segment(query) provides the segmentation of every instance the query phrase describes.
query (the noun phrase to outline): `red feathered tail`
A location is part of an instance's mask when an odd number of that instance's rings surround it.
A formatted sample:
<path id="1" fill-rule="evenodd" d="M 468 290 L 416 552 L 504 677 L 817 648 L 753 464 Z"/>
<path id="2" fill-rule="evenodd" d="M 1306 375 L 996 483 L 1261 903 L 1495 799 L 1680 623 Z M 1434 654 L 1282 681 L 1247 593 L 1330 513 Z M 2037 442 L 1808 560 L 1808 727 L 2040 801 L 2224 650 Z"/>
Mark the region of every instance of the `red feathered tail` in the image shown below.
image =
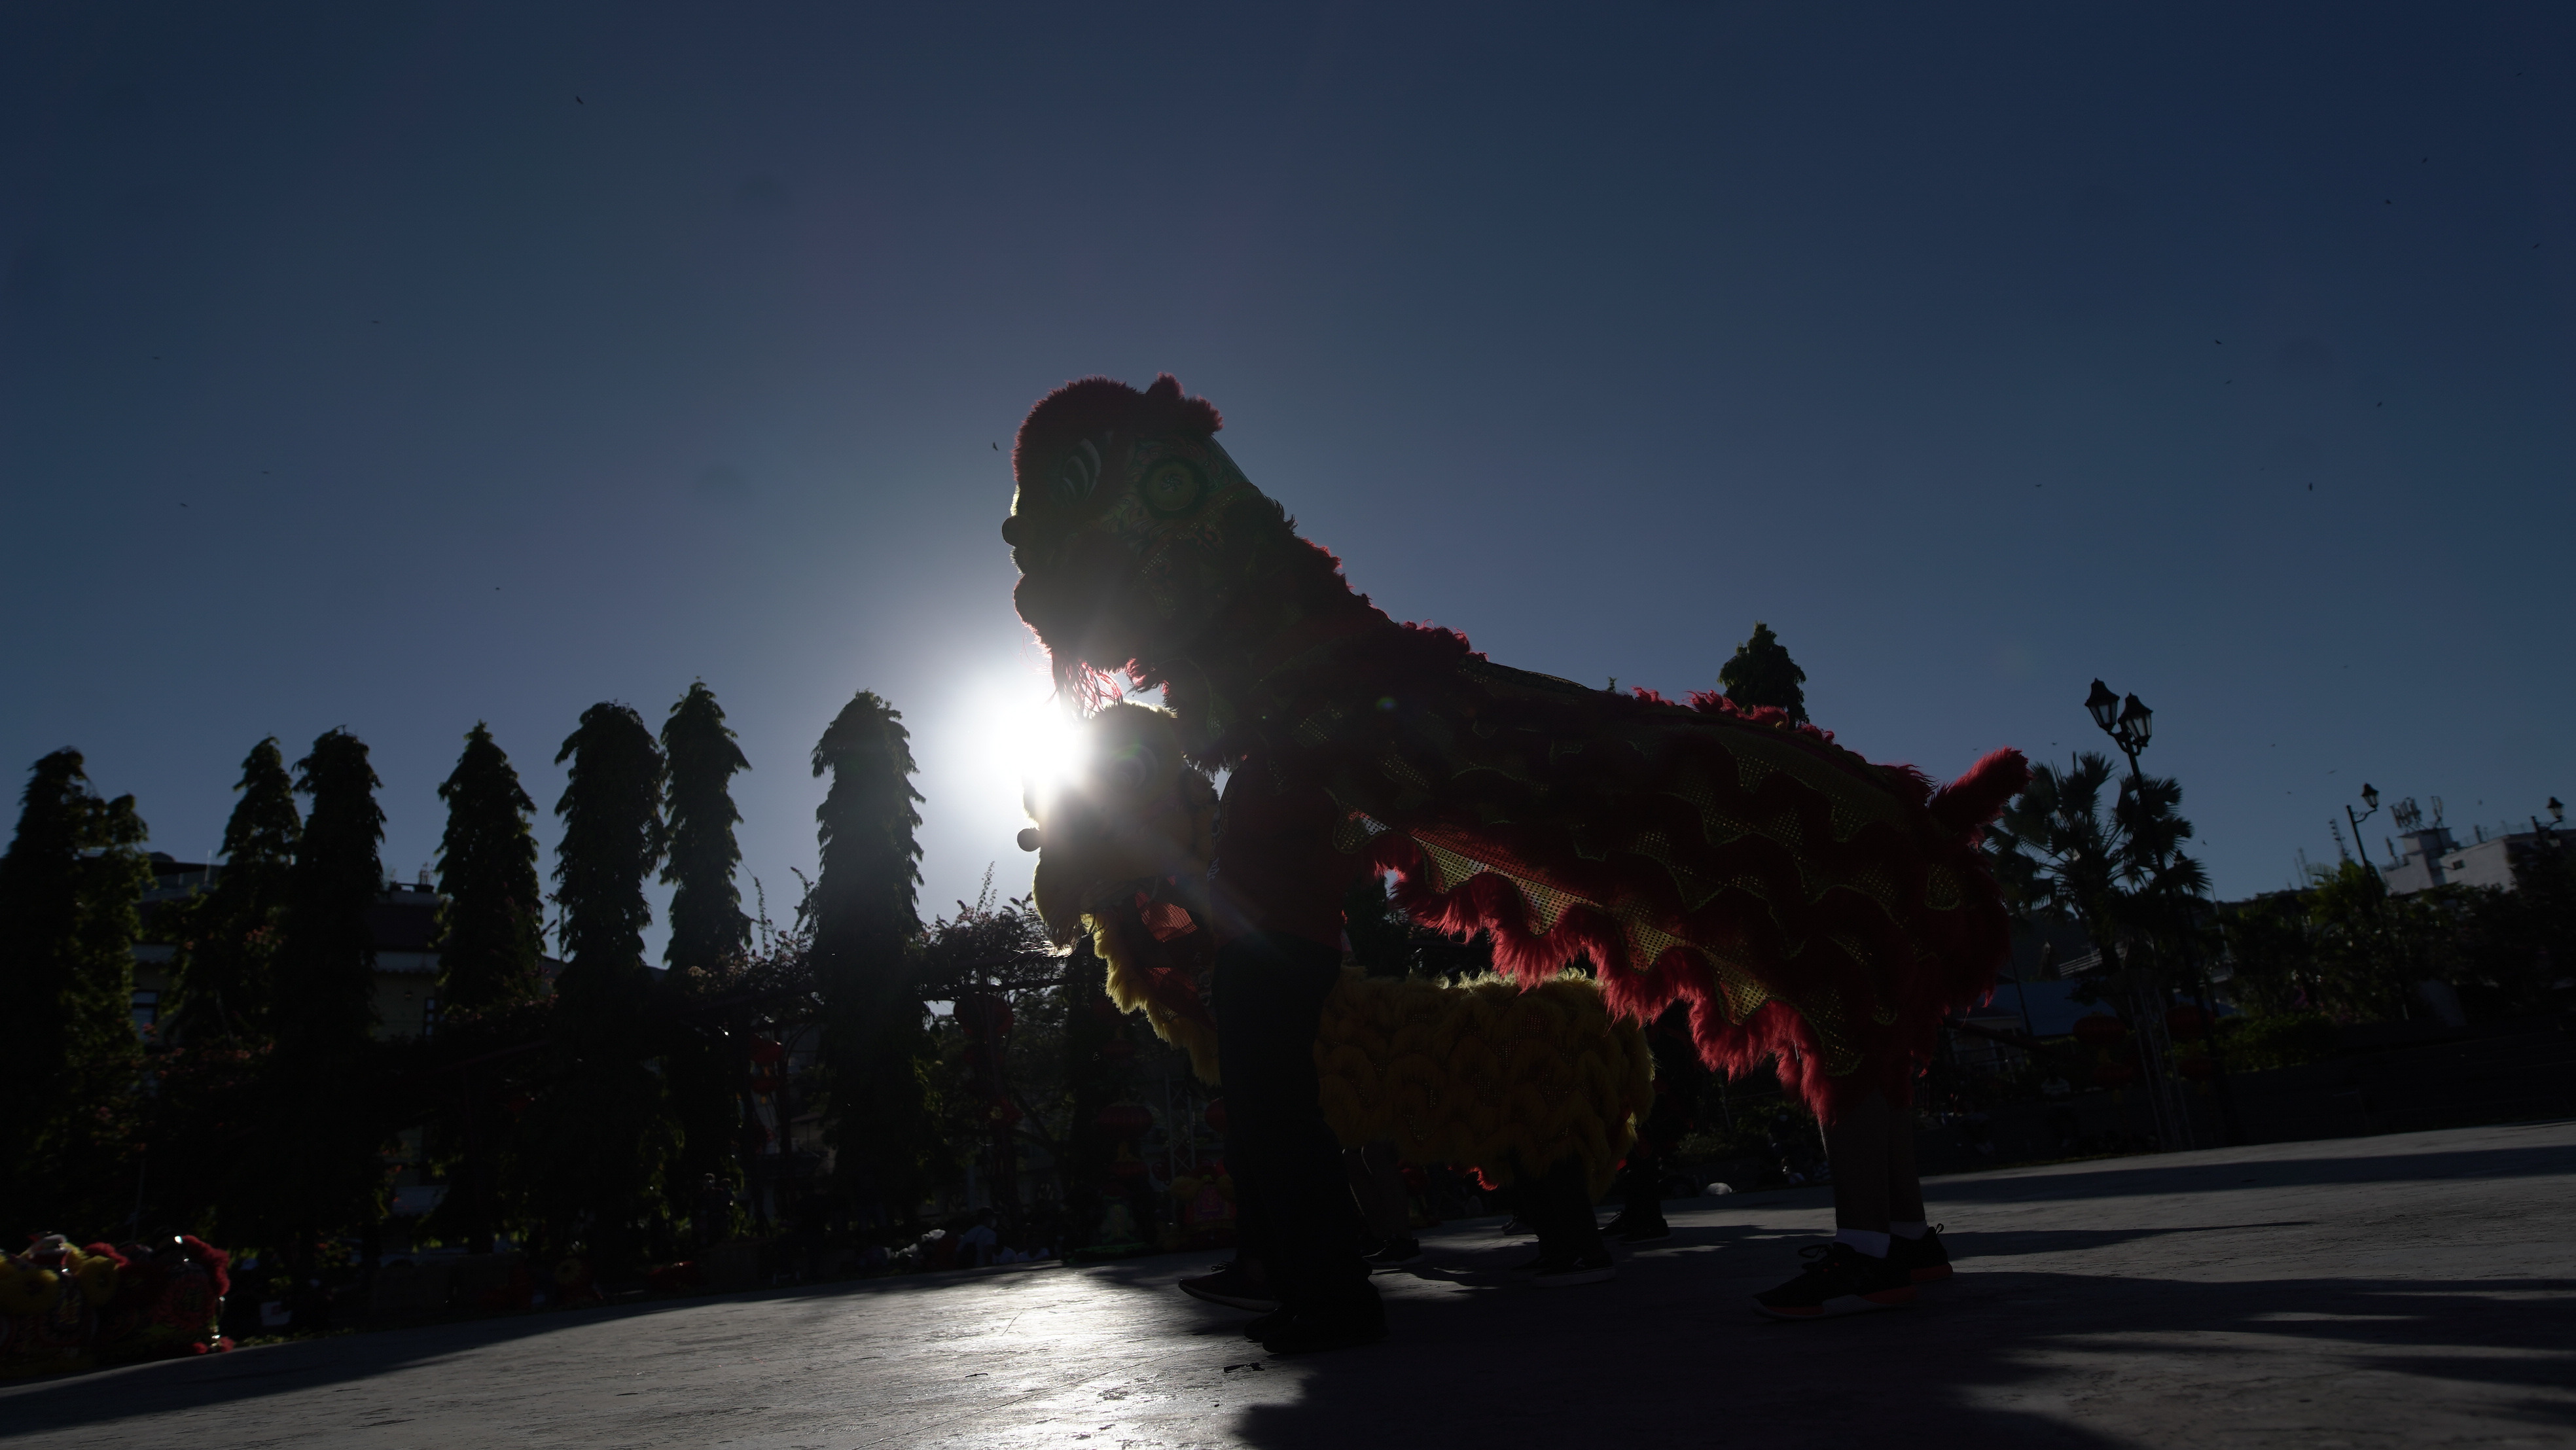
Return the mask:
<path id="1" fill-rule="evenodd" d="M 1995 750 L 1978 761 L 1970 770 L 1934 795 L 1927 805 L 1935 819 L 1971 847 L 1981 841 L 1984 828 L 1997 818 L 2008 803 L 2025 790 L 2031 778 L 2031 770 L 2021 751 L 2009 747 Z"/>

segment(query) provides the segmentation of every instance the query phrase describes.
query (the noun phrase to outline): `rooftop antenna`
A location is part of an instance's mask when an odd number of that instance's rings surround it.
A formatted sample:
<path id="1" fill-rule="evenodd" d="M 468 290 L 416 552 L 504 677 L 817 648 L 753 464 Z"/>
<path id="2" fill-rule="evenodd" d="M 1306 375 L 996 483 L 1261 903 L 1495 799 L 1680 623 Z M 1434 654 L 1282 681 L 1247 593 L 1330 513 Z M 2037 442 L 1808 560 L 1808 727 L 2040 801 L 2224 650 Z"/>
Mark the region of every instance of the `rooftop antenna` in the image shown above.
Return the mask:
<path id="1" fill-rule="evenodd" d="M 2443 823 L 2444 807 L 2443 799 L 2437 795 L 2428 798 L 2434 826 L 2439 829 Z"/>
<path id="2" fill-rule="evenodd" d="M 2330 832 L 2337 847 L 2340 859 L 2347 863 L 2351 861 L 2352 857 L 2341 833 L 2340 823 L 2329 820 Z"/>

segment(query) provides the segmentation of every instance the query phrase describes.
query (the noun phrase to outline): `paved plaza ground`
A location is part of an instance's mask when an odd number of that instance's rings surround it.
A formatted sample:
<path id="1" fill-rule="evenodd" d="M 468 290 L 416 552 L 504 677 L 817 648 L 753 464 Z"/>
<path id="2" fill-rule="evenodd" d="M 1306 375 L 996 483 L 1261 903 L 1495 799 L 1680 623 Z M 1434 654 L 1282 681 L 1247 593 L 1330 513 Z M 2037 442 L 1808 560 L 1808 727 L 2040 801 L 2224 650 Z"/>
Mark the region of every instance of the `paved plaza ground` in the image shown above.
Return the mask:
<path id="1" fill-rule="evenodd" d="M 1818 1191 L 1749 1195 L 1677 1205 L 1675 1238 L 1632 1255 L 1611 1284 L 1542 1291 L 1504 1273 L 1528 1248 L 1482 1223 L 1434 1235 L 1420 1270 L 1382 1276 L 1394 1332 L 1383 1346 L 1300 1360 L 1273 1360 L 1234 1333 L 1239 1319 L 1190 1302 L 1169 1287 L 1200 1260 L 1169 1257 L 1089 1269 L 1017 1268 L 441 1325 L 282 1345 L 0 1390 L 0 1438 L 33 1447 L 718 1446 L 786 1450 L 925 1445 L 1428 1447 L 1739 1445 L 2256 1446 L 2576 1444 L 2576 1122 L 2132 1158 L 1942 1178 L 1930 1186 L 1962 1274 L 1912 1311 L 1801 1325 L 1755 1319 L 1745 1296 L 1786 1276 L 1830 1218 Z"/>

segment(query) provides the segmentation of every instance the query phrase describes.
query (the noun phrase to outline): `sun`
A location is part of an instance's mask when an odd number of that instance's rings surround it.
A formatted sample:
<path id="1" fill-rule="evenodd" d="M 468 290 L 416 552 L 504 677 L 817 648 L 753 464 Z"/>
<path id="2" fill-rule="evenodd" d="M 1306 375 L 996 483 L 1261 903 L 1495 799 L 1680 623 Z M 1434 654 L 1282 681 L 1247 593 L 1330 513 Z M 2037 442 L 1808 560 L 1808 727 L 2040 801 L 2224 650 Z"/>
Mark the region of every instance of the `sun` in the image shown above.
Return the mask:
<path id="1" fill-rule="evenodd" d="M 989 709 L 985 755 L 994 767 L 1006 772 L 1026 803 L 1042 804 L 1078 775 L 1082 767 L 1084 736 L 1076 715 L 1052 697 L 1034 702 L 1017 701 Z"/>

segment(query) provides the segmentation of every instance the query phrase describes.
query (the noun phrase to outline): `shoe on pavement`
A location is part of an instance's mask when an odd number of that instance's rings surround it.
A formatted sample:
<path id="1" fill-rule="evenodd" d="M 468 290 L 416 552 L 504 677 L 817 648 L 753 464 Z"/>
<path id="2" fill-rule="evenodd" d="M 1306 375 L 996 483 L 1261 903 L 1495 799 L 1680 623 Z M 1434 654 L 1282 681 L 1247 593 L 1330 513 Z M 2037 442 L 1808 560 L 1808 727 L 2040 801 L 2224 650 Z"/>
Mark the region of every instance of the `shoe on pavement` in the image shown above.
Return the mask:
<path id="1" fill-rule="evenodd" d="M 1365 1256 L 1365 1261 L 1374 1270 L 1399 1268 L 1419 1263 L 1424 1256 L 1418 1239 L 1409 1235 L 1387 1240 L 1378 1250 Z"/>
<path id="2" fill-rule="evenodd" d="M 1772 1290 L 1754 1296 L 1756 1312 L 1782 1319 L 1817 1319 L 1908 1306 L 1914 1302 L 1917 1294 L 1907 1270 L 1886 1258 L 1870 1258 L 1845 1243 L 1835 1242 L 1800 1250 L 1807 1267 L 1795 1278 Z"/>
<path id="3" fill-rule="evenodd" d="M 1617 1268 L 1605 1249 L 1595 1254 L 1544 1262 L 1536 1267 L 1533 1282 L 1541 1287 L 1562 1287 L 1602 1282 L 1615 1278 Z"/>
<path id="4" fill-rule="evenodd" d="M 1374 1343 L 1385 1337 L 1384 1311 L 1373 1303 L 1364 1311 L 1330 1315 L 1284 1313 L 1279 1322 L 1259 1340 L 1266 1351 L 1279 1356 L 1322 1352 Z"/>
<path id="5" fill-rule="evenodd" d="M 1908 1272 L 1910 1282 L 1919 1285 L 1945 1281 L 1954 1276 L 1951 1261 L 1940 1238 L 1941 1225 L 1930 1225 L 1921 1238 L 1911 1240 L 1898 1236 L 1891 1236 L 1890 1261 Z"/>
<path id="6" fill-rule="evenodd" d="M 1623 1244 L 1637 1244 L 1662 1241 L 1673 1237 L 1669 1223 L 1660 1217 L 1647 1221 L 1630 1223 L 1624 1214 L 1603 1232 L 1613 1237 Z"/>
<path id="7" fill-rule="evenodd" d="M 1241 1331 L 1244 1338 L 1257 1342 L 1261 1341 L 1269 1334 L 1284 1327 L 1291 1318 L 1290 1312 L 1283 1308 L 1258 1316 L 1244 1324 Z"/>
<path id="8" fill-rule="evenodd" d="M 1280 1309 L 1280 1303 L 1265 1286 L 1259 1285 L 1237 1265 L 1230 1265 L 1214 1272 L 1180 1280 L 1178 1286 L 1182 1292 L 1205 1302 L 1266 1314 Z"/>

